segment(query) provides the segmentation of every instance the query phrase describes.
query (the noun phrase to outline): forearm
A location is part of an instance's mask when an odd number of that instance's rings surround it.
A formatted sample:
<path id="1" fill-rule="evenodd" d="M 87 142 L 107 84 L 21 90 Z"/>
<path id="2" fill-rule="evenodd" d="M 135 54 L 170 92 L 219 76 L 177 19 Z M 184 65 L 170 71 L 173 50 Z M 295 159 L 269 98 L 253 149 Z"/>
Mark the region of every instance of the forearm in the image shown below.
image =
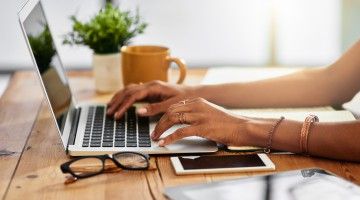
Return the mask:
<path id="1" fill-rule="evenodd" d="M 335 106 L 340 105 L 350 100 L 360 89 L 360 79 L 358 75 L 360 72 L 360 40 L 333 64 L 328 67 L 324 68 L 311 69 L 280 77 L 264 80 L 246 83 L 236 83 L 207 86 L 199 86 L 197 89 L 197 94 L 210 101 L 217 104 L 230 107 L 241 107 L 245 108 L 254 107 L 300 107 L 321 106 L 330 105 Z"/>
<path id="2" fill-rule="evenodd" d="M 360 121 L 354 121 L 352 122 L 330 123 L 314 123 L 309 133 L 308 144 L 308 151 L 310 155 L 342 160 L 353 161 L 360 162 Z M 284 120 L 274 132 L 272 146 L 275 149 L 297 153 L 301 153 L 300 146 L 300 133 L 302 126 L 302 122 L 288 120 Z M 251 120 L 248 125 L 249 134 L 251 135 L 250 144 L 255 146 L 266 147 L 267 142 L 269 137 L 268 133 L 275 120 Z"/>
<path id="3" fill-rule="evenodd" d="M 332 102 L 332 93 L 334 93 L 333 88 L 329 87 L 331 84 L 326 69 L 321 68 L 319 69 L 312 69 L 281 77 L 259 81 L 244 83 L 234 83 L 209 86 L 202 86 L 198 89 L 203 97 L 214 103 L 228 107 L 240 107 L 245 108 L 258 107 L 295 107 L 318 106 L 330 105 Z"/>

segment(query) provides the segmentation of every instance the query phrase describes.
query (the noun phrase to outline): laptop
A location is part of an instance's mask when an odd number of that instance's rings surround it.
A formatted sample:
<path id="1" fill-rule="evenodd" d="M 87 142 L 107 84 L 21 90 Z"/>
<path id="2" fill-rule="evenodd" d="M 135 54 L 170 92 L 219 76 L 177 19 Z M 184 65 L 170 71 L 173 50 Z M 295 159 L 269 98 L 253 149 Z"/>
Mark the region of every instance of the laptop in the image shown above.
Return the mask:
<path id="1" fill-rule="evenodd" d="M 42 4 L 40 0 L 29 0 L 23 7 L 19 13 L 19 19 L 22 30 L 37 73 L 49 106 L 52 112 L 52 115 L 63 144 L 64 148 L 69 155 L 75 156 L 96 155 L 107 154 L 122 151 L 133 151 L 151 154 L 176 154 L 207 153 L 216 152 L 218 149 L 216 143 L 199 137 L 191 137 L 185 138 L 165 147 L 159 147 L 156 142 L 150 140 L 150 135 L 157 122 L 150 118 L 137 116 L 135 106 L 129 109 L 121 120 L 116 121 L 106 116 L 106 104 L 76 105 L 75 101 L 70 89 L 68 80 L 50 30 Z M 181 126 L 174 126 L 164 133 L 165 136 L 170 134 Z"/>

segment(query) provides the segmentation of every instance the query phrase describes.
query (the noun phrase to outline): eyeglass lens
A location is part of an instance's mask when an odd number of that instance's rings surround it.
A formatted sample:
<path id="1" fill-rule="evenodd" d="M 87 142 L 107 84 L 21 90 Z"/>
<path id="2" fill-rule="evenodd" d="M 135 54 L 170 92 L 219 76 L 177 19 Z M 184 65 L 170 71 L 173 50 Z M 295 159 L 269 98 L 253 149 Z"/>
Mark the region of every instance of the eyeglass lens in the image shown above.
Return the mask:
<path id="1" fill-rule="evenodd" d="M 118 162 L 125 167 L 134 169 L 138 169 L 145 168 L 148 166 L 148 162 L 147 158 L 141 155 L 129 152 L 123 152 L 125 153 L 115 154 L 114 153 L 113 158 Z"/>
<path id="2" fill-rule="evenodd" d="M 69 167 L 74 174 L 80 177 L 87 176 L 93 174 L 99 173 L 103 168 L 103 163 L 101 159 L 97 158 L 83 158 L 71 163 Z"/>

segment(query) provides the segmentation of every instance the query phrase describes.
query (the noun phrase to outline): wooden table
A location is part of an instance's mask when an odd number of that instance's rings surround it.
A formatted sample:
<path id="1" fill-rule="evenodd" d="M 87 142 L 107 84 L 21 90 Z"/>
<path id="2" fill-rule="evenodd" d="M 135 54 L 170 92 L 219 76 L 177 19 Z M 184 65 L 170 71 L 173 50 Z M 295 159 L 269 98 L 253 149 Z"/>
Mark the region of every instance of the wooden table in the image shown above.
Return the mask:
<path id="1" fill-rule="evenodd" d="M 32 72 L 16 72 L 12 79 L 6 91 L 0 101 L 0 196 L 4 199 L 72 199 L 76 198 L 89 199 L 165 199 L 162 193 L 165 187 L 185 184 L 210 182 L 219 180 L 250 176 L 260 173 L 240 173 L 209 175 L 194 175 L 176 176 L 168 157 L 164 156 L 155 158 L 158 169 L 153 171 L 130 171 L 100 175 L 89 179 L 81 180 L 69 185 L 64 184 L 64 176 L 58 166 L 69 159 L 63 149 L 50 115 L 49 109 L 43 98 L 39 84 Z M 276 164 L 276 171 L 282 171 L 310 167 L 320 167 L 328 170 L 360 185 L 360 164 L 334 161 L 325 159 L 314 158 L 297 155 L 270 155 L 271 160 Z M 107 101 L 112 95 L 98 95 L 94 90 L 90 72 L 83 71 L 69 73 L 71 77 L 70 83 L 76 97 L 80 102 L 87 101 Z M 191 70 L 186 83 L 193 84 L 199 83 L 206 70 L 205 69 Z"/>

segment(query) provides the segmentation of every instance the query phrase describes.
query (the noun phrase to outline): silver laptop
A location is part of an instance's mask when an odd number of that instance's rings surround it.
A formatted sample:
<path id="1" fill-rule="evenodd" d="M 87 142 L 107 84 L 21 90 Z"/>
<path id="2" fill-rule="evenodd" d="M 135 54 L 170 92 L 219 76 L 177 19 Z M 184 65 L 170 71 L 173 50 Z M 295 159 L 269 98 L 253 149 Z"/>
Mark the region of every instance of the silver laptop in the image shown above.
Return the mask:
<path id="1" fill-rule="evenodd" d="M 115 121 L 111 118 L 106 117 L 106 105 L 101 104 L 93 105 L 76 105 L 72 94 L 69 85 L 59 54 L 53 42 L 50 29 L 40 0 L 29 0 L 24 6 L 19 13 L 20 24 L 36 70 L 43 87 L 43 90 L 53 114 L 54 122 L 57 126 L 57 130 L 60 136 L 66 152 L 73 156 L 94 155 L 104 154 L 122 151 L 134 151 L 152 154 L 198 153 L 206 153 L 218 151 L 216 143 L 197 137 L 188 137 L 165 147 L 159 147 L 156 142 L 150 140 L 150 134 L 156 124 L 150 119 L 146 117 L 141 117 L 136 115 L 136 107 L 130 108 L 121 120 Z M 174 126 L 167 131 L 164 136 L 170 134 L 180 126 Z M 41 45 L 45 42 L 39 42 L 40 40 L 45 41 L 46 45 Z"/>

